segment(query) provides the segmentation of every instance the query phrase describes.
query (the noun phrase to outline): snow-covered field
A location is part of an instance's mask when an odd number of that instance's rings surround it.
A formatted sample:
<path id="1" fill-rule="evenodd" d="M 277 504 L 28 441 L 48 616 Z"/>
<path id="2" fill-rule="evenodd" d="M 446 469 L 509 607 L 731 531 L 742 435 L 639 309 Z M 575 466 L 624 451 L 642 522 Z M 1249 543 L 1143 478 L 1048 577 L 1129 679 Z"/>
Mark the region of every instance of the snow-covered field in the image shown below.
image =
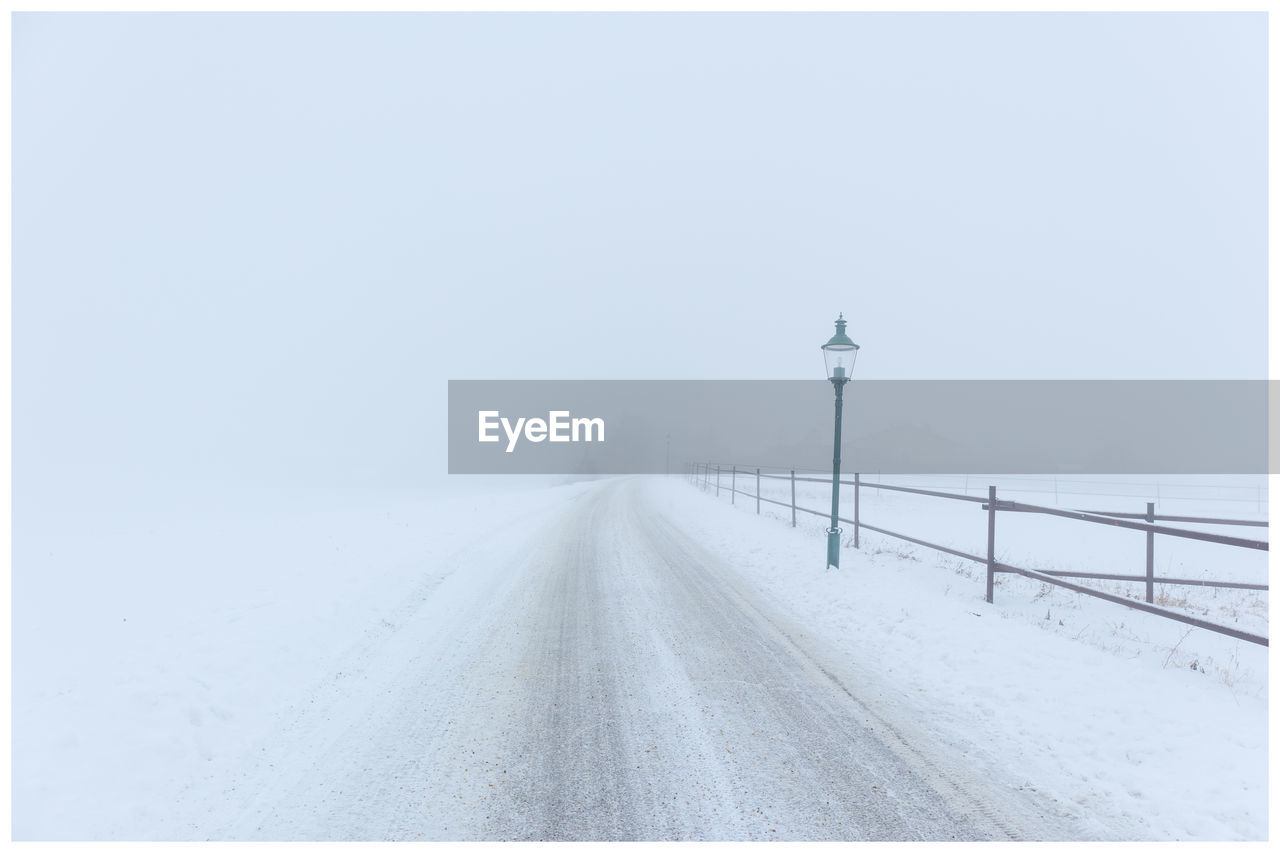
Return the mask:
<path id="1" fill-rule="evenodd" d="M 142 500 L 117 508 L 36 511 L 16 502 L 13 558 L 13 834 L 15 839 L 181 839 L 234 806 L 222 786 L 268 741 L 274 728 L 316 684 L 352 677 L 342 667 L 362 649 L 374 649 L 424 602 L 446 603 L 459 587 L 468 589 L 492 567 L 514 560 L 526 538 L 585 486 L 549 486 L 539 477 L 490 482 L 480 478 L 434 489 L 404 493 L 245 492 L 161 507 Z"/>
<path id="2" fill-rule="evenodd" d="M 376 803 L 398 798 L 431 819 L 416 838 L 507 837 L 482 817 L 493 807 L 477 774 L 504 774 L 514 708 L 489 688 L 524 671 L 508 629 L 534 630 L 543 616 L 521 605 L 549 564 L 532 545 L 544 541 L 579 554 L 554 536 L 566 517 L 606 493 L 610 481 L 553 485 L 533 479 L 510 481 L 463 480 L 418 493 L 229 495 L 197 506 L 125 506 L 87 511 L 15 506 L 13 566 L 13 831 L 14 839 L 415 838 L 409 828 L 391 832 Z M 837 572 L 823 570 L 822 520 L 804 515 L 794 530 L 785 510 L 757 519 L 753 501 L 716 499 L 676 477 L 645 479 L 634 500 L 715 553 L 743 588 L 779 613 L 852 693 L 952 780 L 987 778 L 994 805 L 1038 809 L 1053 826 L 1081 839 L 1264 839 L 1267 835 L 1267 650 L 1114 605 L 1001 575 L 994 607 L 983 602 L 983 567 L 869 533 Z M 863 496 L 864 520 L 982 554 L 986 517 L 975 508 L 886 493 Z M 641 650 L 637 690 L 659 698 L 636 709 L 620 703 L 617 726 L 636 719 L 677 743 L 699 730 L 701 711 L 661 697 L 704 697 L 723 686 L 679 681 L 680 658 Z M 1035 568 L 1093 563 L 1090 548 L 1074 522 L 1002 514 L 997 534 L 1003 560 Z M 670 813 L 671 837 L 756 837 L 750 816 L 723 814 L 734 802 L 722 789 L 716 811 Z M 406 780 L 388 778 L 461 737 L 474 732 L 484 756 L 406 792 Z M 671 593 L 602 537 L 600 558 L 633 575 L 632 588 L 658 602 Z M 727 779 L 724 758 L 692 751 L 675 761 L 703 788 Z M 1245 579 L 1266 577 L 1265 554 L 1244 553 L 1212 568 Z M 625 545 L 624 524 L 641 505 L 609 499 L 594 509 Z M 1254 592 L 1237 603 L 1242 625 L 1266 631 L 1266 595 Z M 1142 569 L 1143 534 L 1098 528 L 1131 543 L 1124 569 Z M 1210 504 L 1211 514 L 1266 516 L 1265 491 L 1251 505 Z M 1198 570 L 1186 554 L 1160 541 L 1156 554 L 1182 573 Z M 644 624 L 643 600 L 628 601 L 621 624 Z M 1059 522 L 1060 529 L 1016 533 L 1027 522 Z M 605 622 L 601 636 L 637 637 Z M 821 508 L 820 486 L 803 503 Z M 537 709 L 521 730 L 537 732 Z M 531 647 L 543 663 L 552 645 Z"/>

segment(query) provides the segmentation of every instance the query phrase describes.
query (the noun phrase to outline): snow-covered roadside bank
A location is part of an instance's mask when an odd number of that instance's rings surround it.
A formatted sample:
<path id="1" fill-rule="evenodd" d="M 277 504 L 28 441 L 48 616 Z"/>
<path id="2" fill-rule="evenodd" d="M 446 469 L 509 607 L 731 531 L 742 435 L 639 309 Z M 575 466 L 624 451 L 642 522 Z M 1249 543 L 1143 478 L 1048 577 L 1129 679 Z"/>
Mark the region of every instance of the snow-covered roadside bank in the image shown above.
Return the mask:
<path id="1" fill-rule="evenodd" d="M 936 751 L 1079 822 L 1080 836 L 1122 840 L 1264 840 L 1267 836 L 1267 650 L 1109 603 L 1025 583 L 1004 585 L 992 606 L 984 603 L 982 572 L 935 557 L 933 552 L 867 533 L 862 551 L 845 550 L 840 572 L 822 569 L 823 539 L 816 523 L 794 528 L 779 519 L 756 517 L 753 507 L 715 501 L 678 478 L 648 482 L 652 503 L 740 572 L 745 583 L 838 653 L 838 663 L 866 700 L 910 738 L 926 738 Z M 1209 659 L 1237 661 L 1221 678 L 1189 665 Z"/>
<path id="2" fill-rule="evenodd" d="M 476 479 L 414 494 L 293 494 L 228 496 L 199 508 L 104 508 L 94 512 L 18 512 L 14 532 L 13 613 L 13 832 L 16 839 L 129 839 L 190 837 L 189 826 L 230 820 L 234 805 L 223 791 L 227 779 L 244 771 L 247 760 L 293 701 L 330 672 L 352 647 L 372 643 L 393 630 L 406 609 L 442 585 L 470 586 L 468 550 L 483 545 L 488 566 L 520 555 L 526 537 L 590 483 L 550 486 L 530 480 L 517 484 Z"/>

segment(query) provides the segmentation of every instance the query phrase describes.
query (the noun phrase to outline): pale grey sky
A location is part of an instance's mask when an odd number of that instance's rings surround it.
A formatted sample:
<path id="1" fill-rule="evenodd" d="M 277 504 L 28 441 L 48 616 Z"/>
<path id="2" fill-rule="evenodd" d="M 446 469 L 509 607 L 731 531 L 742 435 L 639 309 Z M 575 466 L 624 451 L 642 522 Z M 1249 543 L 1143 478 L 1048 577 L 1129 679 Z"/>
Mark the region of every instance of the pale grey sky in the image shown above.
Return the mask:
<path id="1" fill-rule="evenodd" d="M 447 378 L 818 378 L 836 311 L 846 312 L 862 378 L 1265 378 L 1267 349 L 1267 17 L 1259 14 L 474 14 L 361 15 L 17 14 L 13 22 L 13 226 L 14 466 L 16 487 L 117 476 L 258 482 L 412 483 L 444 472 Z"/>

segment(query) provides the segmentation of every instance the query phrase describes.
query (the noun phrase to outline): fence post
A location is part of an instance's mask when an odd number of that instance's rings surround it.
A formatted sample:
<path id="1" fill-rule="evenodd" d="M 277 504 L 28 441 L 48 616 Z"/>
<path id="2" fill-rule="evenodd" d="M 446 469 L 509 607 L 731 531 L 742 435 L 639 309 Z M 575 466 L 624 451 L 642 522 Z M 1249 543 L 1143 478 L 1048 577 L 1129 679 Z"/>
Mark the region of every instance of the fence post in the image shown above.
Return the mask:
<path id="1" fill-rule="evenodd" d="M 756 504 L 757 514 L 760 514 L 761 508 L 761 485 L 760 468 L 756 468 Z"/>
<path id="2" fill-rule="evenodd" d="M 988 545 L 986 591 L 986 603 L 993 603 L 993 591 L 995 568 L 995 548 L 994 544 L 995 532 L 996 502 L 996 487 L 992 484 L 989 488 L 988 503 Z"/>
<path id="3" fill-rule="evenodd" d="M 715 496 L 718 497 L 720 492 L 720 478 L 721 468 L 718 463 L 716 467 L 715 490 Z"/>
<path id="4" fill-rule="evenodd" d="M 732 466 L 731 485 L 731 505 L 736 505 L 736 464 Z"/>
<path id="5" fill-rule="evenodd" d="M 792 524 L 793 528 L 797 526 L 796 517 L 795 484 L 795 472 L 793 468 L 790 473 L 791 481 L 791 508 Z"/>
<path id="6" fill-rule="evenodd" d="M 1149 531 L 1146 534 L 1146 603 L 1153 603 L 1153 593 L 1154 545 L 1154 533 Z M 1154 522 L 1154 502 L 1148 502 L 1146 506 L 1146 520 L 1149 524 Z"/>
<path id="7" fill-rule="evenodd" d="M 859 534 L 860 514 L 859 510 L 860 494 L 860 474 L 855 472 L 854 477 L 854 509 L 853 532 L 853 542 L 855 550 L 859 548 Z"/>

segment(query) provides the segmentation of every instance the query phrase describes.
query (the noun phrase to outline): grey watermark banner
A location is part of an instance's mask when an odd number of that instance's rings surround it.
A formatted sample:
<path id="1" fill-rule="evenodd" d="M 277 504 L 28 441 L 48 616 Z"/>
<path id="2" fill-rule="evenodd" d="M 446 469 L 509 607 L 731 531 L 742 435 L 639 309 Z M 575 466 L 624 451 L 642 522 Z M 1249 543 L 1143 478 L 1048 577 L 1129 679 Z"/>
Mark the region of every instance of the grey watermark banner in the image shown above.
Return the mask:
<path id="1" fill-rule="evenodd" d="M 1268 474 L 1269 383 L 1263 380 L 879 380 L 850 381 L 844 388 L 842 470 L 849 472 L 921 473 Z M 829 470 L 833 457 L 834 389 L 827 381 L 683 380 L 451 380 L 448 385 L 449 473 L 612 474 L 679 473 L 687 462 L 721 461 L 753 466 Z"/>

